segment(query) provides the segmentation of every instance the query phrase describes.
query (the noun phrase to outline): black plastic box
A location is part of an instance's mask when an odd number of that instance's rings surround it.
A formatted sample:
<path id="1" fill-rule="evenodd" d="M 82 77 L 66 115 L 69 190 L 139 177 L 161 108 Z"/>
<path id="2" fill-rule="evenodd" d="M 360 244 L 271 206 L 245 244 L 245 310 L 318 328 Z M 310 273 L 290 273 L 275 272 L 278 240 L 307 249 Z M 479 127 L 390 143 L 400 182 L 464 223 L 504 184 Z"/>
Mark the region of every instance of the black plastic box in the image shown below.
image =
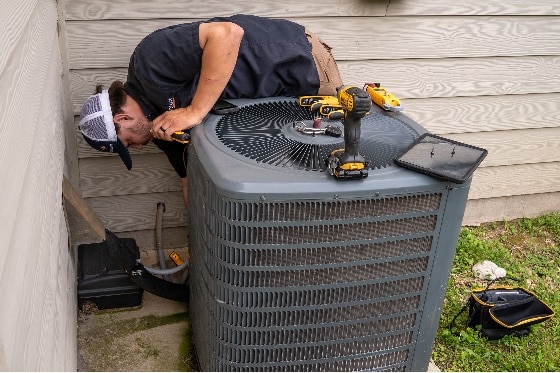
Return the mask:
<path id="1" fill-rule="evenodd" d="M 142 301 L 143 289 L 132 282 L 125 271 L 119 267 L 115 261 L 109 256 L 108 243 L 106 241 L 101 243 L 79 245 L 78 250 L 78 306 L 81 308 L 85 301 L 92 301 L 96 304 L 98 309 L 107 309 L 139 306 Z M 111 254 L 119 256 L 119 262 L 134 263 L 139 257 L 139 250 L 134 239 L 120 238 L 111 240 L 109 244 L 118 247 L 111 247 Z"/>

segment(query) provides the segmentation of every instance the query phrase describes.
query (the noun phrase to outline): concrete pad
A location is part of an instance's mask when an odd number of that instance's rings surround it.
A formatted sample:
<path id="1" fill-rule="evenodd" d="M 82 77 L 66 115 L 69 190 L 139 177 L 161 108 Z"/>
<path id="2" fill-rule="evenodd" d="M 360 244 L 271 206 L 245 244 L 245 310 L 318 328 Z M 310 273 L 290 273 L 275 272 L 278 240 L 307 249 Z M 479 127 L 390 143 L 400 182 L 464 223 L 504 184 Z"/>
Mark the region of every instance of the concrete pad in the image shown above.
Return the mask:
<path id="1" fill-rule="evenodd" d="M 428 372 L 440 372 L 440 369 L 437 367 L 433 361 L 430 361 L 428 369 Z"/>

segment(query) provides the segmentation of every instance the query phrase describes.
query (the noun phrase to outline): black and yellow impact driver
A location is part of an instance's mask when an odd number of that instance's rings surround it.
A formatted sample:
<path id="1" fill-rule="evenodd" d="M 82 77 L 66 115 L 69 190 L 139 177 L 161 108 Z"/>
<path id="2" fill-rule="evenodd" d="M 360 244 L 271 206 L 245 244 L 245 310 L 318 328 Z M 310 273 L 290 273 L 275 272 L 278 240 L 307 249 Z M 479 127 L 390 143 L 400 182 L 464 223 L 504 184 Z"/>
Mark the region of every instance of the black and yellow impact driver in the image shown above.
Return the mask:
<path id="1" fill-rule="evenodd" d="M 361 132 L 361 119 L 370 111 L 372 104 L 372 100 L 369 94 L 365 91 L 355 86 L 342 86 L 337 89 L 337 96 L 344 113 L 343 123 L 344 127 L 344 149 L 333 150 L 327 160 L 327 165 L 331 174 L 338 179 L 362 179 L 368 177 L 369 163 L 359 152 L 359 148 Z"/>

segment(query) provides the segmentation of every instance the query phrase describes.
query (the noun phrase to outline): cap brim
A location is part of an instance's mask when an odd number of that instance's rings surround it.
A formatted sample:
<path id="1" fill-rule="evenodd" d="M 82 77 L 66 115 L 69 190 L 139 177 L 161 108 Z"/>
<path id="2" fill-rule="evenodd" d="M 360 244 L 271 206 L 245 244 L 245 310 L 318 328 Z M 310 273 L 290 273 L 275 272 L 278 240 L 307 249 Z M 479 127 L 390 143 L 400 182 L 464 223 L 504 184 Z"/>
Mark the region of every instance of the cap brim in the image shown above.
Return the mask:
<path id="1" fill-rule="evenodd" d="M 121 141 L 117 137 L 117 143 L 116 150 L 125 165 L 128 170 L 131 170 L 132 166 L 132 162 L 130 154 L 128 150 Z"/>
<path id="2" fill-rule="evenodd" d="M 84 138 L 89 145 L 95 149 L 100 151 L 107 152 L 118 153 L 123 162 L 129 171 L 132 167 L 132 161 L 128 150 L 121 141 L 117 137 L 117 141 L 103 141 L 95 140 L 91 139 L 84 135 L 83 136 Z"/>

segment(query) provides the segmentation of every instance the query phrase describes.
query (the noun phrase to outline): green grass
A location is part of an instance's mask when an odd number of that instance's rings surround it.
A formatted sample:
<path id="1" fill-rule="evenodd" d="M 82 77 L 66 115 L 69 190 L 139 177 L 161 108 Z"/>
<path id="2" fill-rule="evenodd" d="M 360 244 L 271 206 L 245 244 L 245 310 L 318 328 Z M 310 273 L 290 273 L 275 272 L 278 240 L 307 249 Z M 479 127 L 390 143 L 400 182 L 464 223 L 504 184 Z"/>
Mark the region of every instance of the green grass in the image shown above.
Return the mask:
<path id="1" fill-rule="evenodd" d="M 543 323 L 533 325 L 528 336 L 521 338 L 509 336 L 497 341 L 488 341 L 478 336 L 478 331 L 465 328 L 466 313 L 462 314 L 457 321 L 459 337 L 449 330 L 449 323 L 465 304 L 473 288 L 486 286 L 486 282 L 475 277 L 471 269 L 473 265 L 484 260 L 490 260 L 506 270 L 508 276 L 519 278 L 520 282 L 509 280 L 500 284 L 520 286 L 533 291 L 556 312 L 560 312 L 560 214 L 556 213 L 532 219 L 524 219 L 486 224 L 479 227 L 464 227 L 461 231 L 436 337 L 432 358 L 436 365 L 443 371 L 560 371 L 560 321 L 558 314 Z"/>

